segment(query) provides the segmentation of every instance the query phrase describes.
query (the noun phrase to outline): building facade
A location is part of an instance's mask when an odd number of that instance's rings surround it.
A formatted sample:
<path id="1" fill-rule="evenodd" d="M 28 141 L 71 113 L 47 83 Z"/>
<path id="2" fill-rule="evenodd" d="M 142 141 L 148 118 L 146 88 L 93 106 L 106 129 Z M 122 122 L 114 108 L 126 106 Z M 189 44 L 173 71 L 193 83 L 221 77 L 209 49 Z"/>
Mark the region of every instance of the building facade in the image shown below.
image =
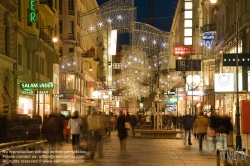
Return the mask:
<path id="1" fill-rule="evenodd" d="M 1 41 L 0 46 L 0 88 L 0 93 L 2 94 L 0 98 L 0 115 L 6 115 L 9 117 L 10 115 L 15 113 L 16 107 L 16 94 L 15 77 L 16 61 L 17 60 L 16 55 L 16 33 L 15 14 L 16 10 L 18 7 L 17 3 L 13 0 L 9 1 L 10 0 L 4 0 L 0 2 L 0 16 L 2 20 L 0 24 L 1 29 L 0 30 Z"/>
<path id="2" fill-rule="evenodd" d="M 76 110 L 80 111 L 84 116 L 87 112 L 89 106 L 97 106 L 101 105 L 98 98 L 94 99 L 92 96 L 92 92 L 96 90 L 101 83 L 102 76 L 101 69 L 102 56 L 102 51 L 97 47 L 93 41 L 86 39 L 89 37 L 84 34 L 83 23 L 82 17 L 87 13 L 98 8 L 97 0 L 83 0 L 79 1 L 70 0 L 66 1 L 59 1 L 59 8 L 60 10 L 59 21 L 60 41 L 61 39 L 60 47 L 60 51 L 61 55 L 60 60 L 60 84 L 60 112 L 68 114 L 73 112 Z"/>
<path id="3" fill-rule="evenodd" d="M 48 1 L 44 0 L 36 1 L 26 1 L 16 0 L 18 8 L 15 14 L 16 28 L 15 30 L 16 34 L 16 66 L 15 71 L 17 92 L 16 90 L 16 100 L 17 106 L 16 113 L 23 114 L 33 115 L 35 114 L 43 116 L 47 114 L 58 112 L 59 103 L 59 99 L 53 99 L 53 94 L 59 94 L 59 70 L 58 66 L 59 60 L 59 54 L 58 45 L 52 41 L 53 37 L 58 37 L 58 0 Z"/>

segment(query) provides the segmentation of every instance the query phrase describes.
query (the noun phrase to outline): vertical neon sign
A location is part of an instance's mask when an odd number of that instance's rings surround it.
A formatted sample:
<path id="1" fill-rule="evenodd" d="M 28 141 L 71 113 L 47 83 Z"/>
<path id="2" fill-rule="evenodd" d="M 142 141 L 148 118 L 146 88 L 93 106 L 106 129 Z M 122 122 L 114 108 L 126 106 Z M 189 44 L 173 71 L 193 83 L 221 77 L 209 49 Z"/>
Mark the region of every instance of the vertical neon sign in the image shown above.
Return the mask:
<path id="1" fill-rule="evenodd" d="M 32 22 L 36 22 L 36 15 L 35 4 L 35 0 L 30 0 L 30 10 L 29 21 Z"/>

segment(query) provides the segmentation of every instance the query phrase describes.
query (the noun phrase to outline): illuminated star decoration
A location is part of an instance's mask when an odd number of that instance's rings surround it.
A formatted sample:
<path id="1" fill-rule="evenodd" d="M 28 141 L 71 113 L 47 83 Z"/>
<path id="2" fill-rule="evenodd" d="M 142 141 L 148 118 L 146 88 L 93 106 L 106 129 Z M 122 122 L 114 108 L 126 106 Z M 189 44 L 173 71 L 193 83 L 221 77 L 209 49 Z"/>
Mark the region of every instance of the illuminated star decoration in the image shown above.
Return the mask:
<path id="1" fill-rule="evenodd" d="M 95 30 L 95 27 L 91 25 L 89 28 L 89 32 L 90 30 L 91 32 Z"/>
<path id="2" fill-rule="evenodd" d="M 123 18 L 121 15 L 117 15 L 116 19 L 117 17 L 117 20 L 121 21 Z"/>
<path id="3" fill-rule="evenodd" d="M 142 42 L 145 42 L 146 41 L 146 37 L 144 36 L 141 37 Z"/>
<path id="4" fill-rule="evenodd" d="M 109 19 L 108 17 L 107 22 L 111 24 L 113 20 L 110 18 Z"/>
<path id="5" fill-rule="evenodd" d="M 166 48 L 166 43 L 162 43 L 162 47 L 165 48 Z"/>
<path id="6" fill-rule="evenodd" d="M 155 41 L 154 39 L 152 42 L 153 45 L 156 45 L 157 43 L 156 39 Z"/>
<path id="7" fill-rule="evenodd" d="M 103 22 L 99 22 L 98 21 L 97 26 L 101 28 L 103 26 Z"/>

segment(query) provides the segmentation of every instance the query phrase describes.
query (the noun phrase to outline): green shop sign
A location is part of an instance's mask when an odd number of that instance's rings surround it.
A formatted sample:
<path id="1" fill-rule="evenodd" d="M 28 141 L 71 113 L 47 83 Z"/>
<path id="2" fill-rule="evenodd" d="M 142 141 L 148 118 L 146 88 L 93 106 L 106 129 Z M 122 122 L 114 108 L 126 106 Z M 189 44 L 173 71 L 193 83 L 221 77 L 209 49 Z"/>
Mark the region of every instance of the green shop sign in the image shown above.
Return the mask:
<path id="1" fill-rule="evenodd" d="M 35 5 L 36 5 L 35 0 L 30 0 L 29 3 L 30 8 L 29 21 L 32 22 L 36 22 L 36 17 L 37 17 Z"/>
<path id="2" fill-rule="evenodd" d="M 27 88 L 32 89 L 43 88 L 46 89 L 44 88 L 53 89 L 54 87 L 54 83 L 53 82 L 43 83 L 39 83 L 39 86 L 38 83 L 22 83 L 24 82 L 20 83 L 20 88 L 23 89 L 29 89 Z"/>

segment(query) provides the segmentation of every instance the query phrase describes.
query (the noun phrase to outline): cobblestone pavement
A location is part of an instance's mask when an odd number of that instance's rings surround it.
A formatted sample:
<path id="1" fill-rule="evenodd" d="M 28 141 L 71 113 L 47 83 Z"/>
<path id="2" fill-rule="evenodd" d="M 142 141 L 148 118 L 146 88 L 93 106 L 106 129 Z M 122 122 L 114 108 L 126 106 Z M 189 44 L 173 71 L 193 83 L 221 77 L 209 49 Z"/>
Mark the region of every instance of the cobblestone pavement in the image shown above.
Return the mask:
<path id="1" fill-rule="evenodd" d="M 87 160 L 83 163 L 57 164 L 45 164 L 48 165 L 54 165 L 59 166 L 68 165 L 77 166 L 75 165 L 83 166 L 81 165 L 90 166 L 151 166 L 211 166 L 216 165 L 216 148 L 221 148 L 226 145 L 225 137 L 221 136 L 217 137 L 216 146 L 215 148 L 211 138 L 204 139 L 203 144 L 203 149 L 201 152 L 198 147 L 198 139 L 192 138 L 193 145 L 190 146 L 185 144 L 183 138 L 171 139 L 148 139 L 137 137 L 128 137 L 127 142 L 127 146 L 126 150 L 121 150 L 119 142 L 116 131 L 113 131 L 110 138 L 105 136 L 103 139 L 103 156 L 98 157 L 98 152 L 92 160 Z M 65 151 L 72 150 L 71 143 L 64 143 L 60 150 Z"/>

